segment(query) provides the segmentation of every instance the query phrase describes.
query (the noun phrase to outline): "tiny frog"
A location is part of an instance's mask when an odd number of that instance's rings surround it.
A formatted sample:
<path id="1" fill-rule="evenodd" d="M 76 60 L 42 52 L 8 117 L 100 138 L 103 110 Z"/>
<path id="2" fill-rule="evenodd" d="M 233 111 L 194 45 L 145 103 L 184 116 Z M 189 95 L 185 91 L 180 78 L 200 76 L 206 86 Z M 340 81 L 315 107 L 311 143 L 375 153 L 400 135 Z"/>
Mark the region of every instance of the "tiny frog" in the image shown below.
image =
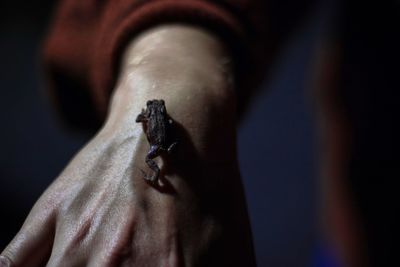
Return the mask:
<path id="1" fill-rule="evenodd" d="M 170 153 L 178 143 L 171 140 L 171 133 L 173 121 L 169 117 L 167 113 L 164 100 L 149 100 L 146 104 L 146 110 L 142 109 L 142 112 L 136 117 L 136 122 L 144 124 L 144 130 L 147 138 L 150 145 L 150 149 L 145 159 L 145 161 L 150 168 L 154 171 L 154 174 L 151 176 L 144 174 L 144 178 L 149 181 L 153 183 L 159 179 L 160 169 L 156 163 L 153 159 L 159 156 L 164 152 Z"/>

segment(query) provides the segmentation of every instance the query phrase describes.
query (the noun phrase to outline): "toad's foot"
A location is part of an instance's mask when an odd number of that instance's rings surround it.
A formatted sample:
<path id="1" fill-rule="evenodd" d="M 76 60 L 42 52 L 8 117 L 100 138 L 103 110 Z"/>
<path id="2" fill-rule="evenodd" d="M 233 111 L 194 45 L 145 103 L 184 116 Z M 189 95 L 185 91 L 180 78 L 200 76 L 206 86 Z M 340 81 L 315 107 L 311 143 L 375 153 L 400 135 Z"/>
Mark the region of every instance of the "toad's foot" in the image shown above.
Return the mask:
<path id="1" fill-rule="evenodd" d="M 140 170 L 142 173 L 144 180 L 149 181 L 147 182 L 153 183 L 153 184 L 157 182 L 158 178 L 156 174 L 152 175 L 149 175 L 141 169 Z"/>

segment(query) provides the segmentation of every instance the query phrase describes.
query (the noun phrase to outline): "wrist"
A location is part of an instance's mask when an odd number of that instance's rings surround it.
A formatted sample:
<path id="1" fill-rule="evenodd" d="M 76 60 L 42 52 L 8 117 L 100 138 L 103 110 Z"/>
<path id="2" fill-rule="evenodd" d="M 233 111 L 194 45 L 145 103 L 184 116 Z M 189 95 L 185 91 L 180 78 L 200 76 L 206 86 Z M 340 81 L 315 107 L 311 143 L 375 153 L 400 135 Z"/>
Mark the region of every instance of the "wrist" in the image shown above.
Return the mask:
<path id="1" fill-rule="evenodd" d="M 119 79 L 111 102 L 109 115 L 105 127 L 108 131 L 131 132 L 134 127 L 142 129 L 140 124 L 135 123 L 135 118 L 145 106 L 146 101 L 152 99 L 163 99 L 166 103 L 168 114 L 187 131 L 189 137 L 198 151 L 204 154 L 209 154 L 211 150 L 220 150 L 227 154 L 235 155 L 235 135 L 236 121 L 235 98 L 232 82 L 228 57 L 219 41 L 207 33 L 200 30 L 181 26 L 164 26 L 137 38 L 128 46 L 124 55 Z M 188 40 L 195 43 L 195 48 L 188 46 Z M 219 157 L 219 152 L 214 157 Z M 161 42 L 159 46 L 153 47 Z"/>
<path id="2" fill-rule="evenodd" d="M 156 98 L 157 95 L 164 97 L 171 96 L 171 100 L 181 102 L 193 98 L 206 98 L 207 103 L 213 101 L 216 106 L 230 102 L 226 100 L 235 98 L 233 87 L 232 66 L 231 60 L 224 47 L 218 39 L 202 29 L 189 26 L 175 25 L 163 25 L 150 30 L 137 37 L 128 45 L 122 58 L 119 81 L 116 90 L 125 94 L 134 93 L 129 99 L 136 102 L 137 98 L 144 97 Z"/>
<path id="3" fill-rule="evenodd" d="M 208 32 L 198 27 L 175 24 L 168 24 L 153 28 L 141 34 L 131 41 L 127 46 L 121 62 L 120 78 L 130 74 L 134 70 L 139 69 L 150 72 L 153 75 L 158 75 L 165 78 L 172 77 L 175 79 L 181 77 L 189 77 L 195 81 L 203 81 L 212 84 L 221 84 L 233 87 L 232 67 L 233 62 L 222 42 L 215 36 Z"/>

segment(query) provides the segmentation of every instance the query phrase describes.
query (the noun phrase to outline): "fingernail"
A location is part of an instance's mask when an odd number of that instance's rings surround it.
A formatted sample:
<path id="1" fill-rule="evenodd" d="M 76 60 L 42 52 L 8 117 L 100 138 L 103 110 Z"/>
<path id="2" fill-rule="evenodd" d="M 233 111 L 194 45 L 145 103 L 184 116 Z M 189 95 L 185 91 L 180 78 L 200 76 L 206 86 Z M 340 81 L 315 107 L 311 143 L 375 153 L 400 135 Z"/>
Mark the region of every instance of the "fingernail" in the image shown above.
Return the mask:
<path id="1" fill-rule="evenodd" d="M 10 261 L 7 257 L 1 256 L 0 257 L 0 267 L 10 267 L 11 265 Z"/>

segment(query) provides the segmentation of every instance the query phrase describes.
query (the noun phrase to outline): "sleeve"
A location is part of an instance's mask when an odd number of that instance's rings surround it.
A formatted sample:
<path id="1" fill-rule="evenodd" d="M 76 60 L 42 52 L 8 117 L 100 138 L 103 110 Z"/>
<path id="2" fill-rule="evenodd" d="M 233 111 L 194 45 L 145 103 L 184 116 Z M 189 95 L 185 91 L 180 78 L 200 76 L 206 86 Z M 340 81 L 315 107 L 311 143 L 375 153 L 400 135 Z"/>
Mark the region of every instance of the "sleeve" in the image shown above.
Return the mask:
<path id="1" fill-rule="evenodd" d="M 265 40 L 265 8 L 262 0 L 228 0 L 222 1 L 200 0 L 64 0 L 59 3 L 54 18 L 53 23 L 45 40 L 43 54 L 45 70 L 48 78 L 50 91 L 63 117 L 71 124 L 80 128 L 97 127 L 105 117 L 109 100 L 116 78 L 121 53 L 129 40 L 142 31 L 155 25 L 168 22 L 177 22 L 196 25 L 203 27 L 219 36 L 226 44 L 234 56 L 238 81 L 249 81 L 246 77 L 250 72 L 254 83 L 254 72 L 263 65 L 256 62 L 262 57 Z M 246 90 L 251 90 L 249 85 Z"/>
<path id="2" fill-rule="evenodd" d="M 289 9 L 301 14 L 301 10 L 293 6 L 294 0 L 285 0 L 277 9 L 275 3 L 280 1 L 250 0 L 84 0 L 62 0 L 57 9 L 44 46 L 43 60 L 51 95 L 63 118 L 71 125 L 81 128 L 97 128 L 106 116 L 109 99 L 117 77 L 120 55 L 127 43 L 143 30 L 162 23 L 175 22 L 195 25 L 203 27 L 219 36 L 230 50 L 235 59 L 237 85 L 245 90 L 239 89 L 239 107 L 244 107 L 256 84 L 261 80 L 265 63 L 273 52 L 274 39 L 286 34 L 276 25 L 286 25 L 294 23 L 275 23 L 286 19 L 283 15 Z M 304 5 L 307 0 L 297 1 Z M 271 32 L 271 26 L 277 28 Z M 292 21 L 297 21 L 286 17 Z"/>

